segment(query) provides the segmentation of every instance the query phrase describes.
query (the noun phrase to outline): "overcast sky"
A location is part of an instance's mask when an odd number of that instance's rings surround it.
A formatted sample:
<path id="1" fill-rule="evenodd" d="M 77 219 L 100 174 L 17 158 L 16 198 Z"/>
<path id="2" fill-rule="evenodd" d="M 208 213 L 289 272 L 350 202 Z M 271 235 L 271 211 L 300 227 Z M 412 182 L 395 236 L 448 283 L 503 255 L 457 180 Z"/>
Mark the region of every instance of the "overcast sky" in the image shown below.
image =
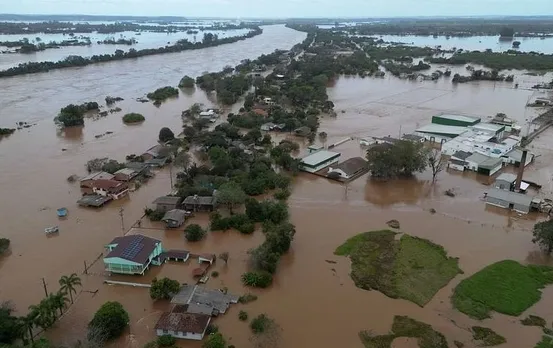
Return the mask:
<path id="1" fill-rule="evenodd" d="M 207 17 L 211 16 L 236 18 L 245 17 L 358 17 L 431 16 L 501 15 L 553 15 L 553 0 L 0 0 L 0 13 L 35 14 L 76 14 L 160 16 L 164 15 L 181 16 L 198 16 Z"/>

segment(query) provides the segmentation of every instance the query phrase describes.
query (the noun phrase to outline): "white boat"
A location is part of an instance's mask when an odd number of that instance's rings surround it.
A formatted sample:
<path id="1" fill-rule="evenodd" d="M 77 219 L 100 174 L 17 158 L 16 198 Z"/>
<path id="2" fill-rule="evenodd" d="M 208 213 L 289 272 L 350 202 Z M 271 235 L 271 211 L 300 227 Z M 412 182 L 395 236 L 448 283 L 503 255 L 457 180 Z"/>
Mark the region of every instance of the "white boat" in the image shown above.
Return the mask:
<path id="1" fill-rule="evenodd" d="M 59 227 L 57 226 L 52 226 L 54 227 L 49 227 L 45 228 L 44 232 L 46 233 L 44 234 L 50 234 L 59 232 Z"/>

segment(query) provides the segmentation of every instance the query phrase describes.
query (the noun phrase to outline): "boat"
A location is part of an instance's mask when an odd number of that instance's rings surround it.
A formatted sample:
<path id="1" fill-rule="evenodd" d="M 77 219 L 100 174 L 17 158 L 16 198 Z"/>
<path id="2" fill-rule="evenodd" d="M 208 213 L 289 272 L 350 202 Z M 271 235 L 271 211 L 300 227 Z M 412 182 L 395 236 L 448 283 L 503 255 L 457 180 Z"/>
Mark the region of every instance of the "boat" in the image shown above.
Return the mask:
<path id="1" fill-rule="evenodd" d="M 57 213 L 58 217 L 66 217 L 68 212 L 67 208 L 64 207 L 62 208 L 57 209 Z"/>
<path id="2" fill-rule="evenodd" d="M 57 226 L 51 226 L 53 227 L 48 227 L 44 229 L 45 234 L 51 234 L 59 232 L 59 227 Z"/>

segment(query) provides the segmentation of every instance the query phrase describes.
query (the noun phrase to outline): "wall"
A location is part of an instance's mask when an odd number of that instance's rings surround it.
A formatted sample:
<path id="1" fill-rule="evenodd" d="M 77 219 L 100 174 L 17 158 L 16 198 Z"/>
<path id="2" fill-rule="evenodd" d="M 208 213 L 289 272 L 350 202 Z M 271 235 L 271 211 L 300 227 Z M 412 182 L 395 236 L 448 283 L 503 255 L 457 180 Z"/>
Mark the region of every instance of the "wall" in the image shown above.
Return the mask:
<path id="1" fill-rule="evenodd" d="M 464 166 L 452 163 L 448 163 L 448 168 L 460 171 L 464 171 L 465 169 L 465 167 Z"/>
<path id="2" fill-rule="evenodd" d="M 197 340 L 202 340 L 204 335 L 202 334 L 195 334 L 183 332 L 168 331 L 164 332 L 163 330 L 157 328 L 156 332 L 157 336 L 170 335 L 176 338 L 182 339 Z"/>
<path id="3" fill-rule="evenodd" d="M 502 162 L 500 162 L 500 164 L 494 168 L 490 170 L 489 176 L 491 176 L 498 172 L 500 169 L 501 171 L 502 166 Z"/>
<path id="4" fill-rule="evenodd" d="M 496 180 L 494 187 L 500 189 L 510 191 L 511 185 L 511 183 L 504 180 Z"/>
<path id="5" fill-rule="evenodd" d="M 301 169 L 304 171 L 311 173 L 314 173 L 318 171 L 331 165 L 339 162 L 339 157 L 336 158 L 325 162 L 324 162 L 315 167 L 314 168 L 303 165 L 301 165 Z"/>

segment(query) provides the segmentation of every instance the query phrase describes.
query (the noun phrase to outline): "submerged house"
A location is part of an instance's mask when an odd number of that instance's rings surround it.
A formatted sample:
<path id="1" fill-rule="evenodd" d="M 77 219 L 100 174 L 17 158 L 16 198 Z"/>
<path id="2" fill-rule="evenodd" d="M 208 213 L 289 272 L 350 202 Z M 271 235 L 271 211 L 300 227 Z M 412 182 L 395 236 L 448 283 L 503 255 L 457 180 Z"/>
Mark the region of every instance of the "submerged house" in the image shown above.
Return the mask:
<path id="1" fill-rule="evenodd" d="M 163 253 L 163 249 L 161 241 L 142 235 L 127 235 L 129 236 L 118 237 L 114 238 L 109 244 L 105 246 L 107 253 L 106 257 L 103 259 L 106 271 L 113 273 L 124 274 L 131 274 L 142 275 L 149 267 L 151 263 L 158 265 L 155 260 L 159 255 Z"/>
<path id="2" fill-rule="evenodd" d="M 176 209 L 179 207 L 181 201 L 181 197 L 175 196 L 161 196 L 154 200 L 153 203 L 156 207 L 155 210 L 161 212 L 165 212 Z"/>
<path id="3" fill-rule="evenodd" d="M 114 173 L 114 179 L 118 181 L 128 182 L 134 179 L 139 173 L 133 169 L 129 168 L 122 168 Z"/>
<path id="4" fill-rule="evenodd" d="M 91 189 L 91 183 L 96 180 L 114 180 L 115 176 L 112 174 L 105 172 L 94 172 L 85 177 L 81 179 L 80 180 L 80 187 L 83 188 L 87 188 Z"/>
<path id="5" fill-rule="evenodd" d="M 175 306 L 172 311 L 163 313 L 155 326 L 156 334 L 158 336 L 170 335 L 170 336 L 181 339 L 198 340 L 202 340 L 206 332 L 208 326 L 211 320 L 211 316 L 206 314 L 190 313 L 187 312 L 187 306 Z"/>
<path id="6" fill-rule="evenodd" d="M 181 226 L 185 221 L 186 217 L 186 211 L 177 209 L 173 209 L 168 211 L 167 211 L 162 219 L 163 222 L 165 222 L 167 227 L 170 228 L 177 228 Z"/>
<path id="7" fill-rule="evenodd" d="M 448 168 L 460 171 L 465 171 L 465 170 L 468 166 L 467 158 L 469 158 L 472 154 L 471 152 L 461 151 L 456 151 L 450 158 L 448 161 Z"/>
<path id="8" fill-rule="evenodd" d="M 127 183 L 114 180 L 107 180 L 102 179 L 98 180 L 94 180 L 89 184 L 94 194 L 106 197 L 109 197 L 115 200 L 119 199 L 123 197 L 128 194 L 129 190 Z"/>
<path id="9" fill-rule="evenodd" d="M 231 294 L 225 293 L 218 289 L 209 289 L 198 285 L 188 284 L 182 287 L 179 292 L 172 298 L 171 303 L 178 305 L 187 306 L 187 312 L 212 316 L 216 316 L 220 314 L 224 314 L 231 304 L 237 304 L 239 297 Z"/>
<path id="10" fill-rule="evenodd" d="M 183 204 L 184 209 L 191 211 L 207 211 L 209 212 L 214 211 L 217 205 L 217 200 L 214 191 L 214 196 L 200 196 L 196 195 L 192 196 L 189 196 L 184 199 Z"/>
<path id="11" fill-rule="evenodd" d="M 348 180 L 368 172 L 368 162 L 364 159 L 360 157 L 354 157 L 336 165 L 331 165 L 328 172 L 327 176 L 335 175 L 340 177 L 340 178 Z"/>
<path id="12" fill-rule="evenodd" d="M 533 197 L 526 195 L 527 194 L 518 193 L 501 189 L 494 188 L 485 194 L 485 199 L 487 204 L 497 206 L 502 208 L 511 209 L 517 211 L 517 212 L 526 214 L 530 212 L 532 205 Z"/>

